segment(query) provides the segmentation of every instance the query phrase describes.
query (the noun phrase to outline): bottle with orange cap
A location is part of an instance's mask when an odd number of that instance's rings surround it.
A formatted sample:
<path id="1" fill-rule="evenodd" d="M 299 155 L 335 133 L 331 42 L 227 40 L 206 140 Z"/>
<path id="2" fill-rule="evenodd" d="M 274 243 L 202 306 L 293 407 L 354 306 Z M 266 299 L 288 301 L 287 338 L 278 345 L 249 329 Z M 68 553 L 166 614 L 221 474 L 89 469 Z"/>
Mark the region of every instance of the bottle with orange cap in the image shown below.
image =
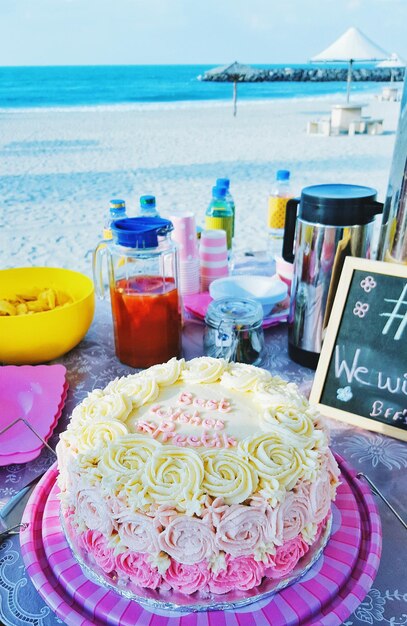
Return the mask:
<path id="1" fill-rule="evenodd" d="M 273 261 L 277 255 L 281 257 L 284 234 L 286 207 L 288 200 L 293 196 L 290 184 L 290 172 L 287 170 L 278 170 L 276 173 L 276 180 L 271 190 L 268 202 L 268 254 Z"/>

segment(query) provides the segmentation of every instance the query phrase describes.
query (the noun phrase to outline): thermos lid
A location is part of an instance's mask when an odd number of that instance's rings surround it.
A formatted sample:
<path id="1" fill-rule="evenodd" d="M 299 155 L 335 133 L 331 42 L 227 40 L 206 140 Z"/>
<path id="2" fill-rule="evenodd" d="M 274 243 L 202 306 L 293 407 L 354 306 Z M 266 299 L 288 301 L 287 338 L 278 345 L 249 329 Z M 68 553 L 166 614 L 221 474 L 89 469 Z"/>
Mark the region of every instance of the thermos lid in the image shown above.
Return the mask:
<path id="1" fill-rule="evenodd" d="M 323 184 L 306 187 L 302 190 L 298 216 L 303 220 L 308 222 L 336 226 L 347 226 L 367 224 L 372 220 L 374 215 L 382 211 L 382 205 L 376 201 L 376 190 L 372 188 L 363 186 L 346 184 Z"/>
<path id="2" fill-rule="evenodd" d="M 118 220 L 112 223 L 111 227 L 114 242 L 125 247 L 138 248 L 154 248 L 158 246 L 158 236 L 162 236 L 167 234 L 173 229 L 173 225 L 171 221 L 157 217 L 134 217 L 132 218 L 126 218 Z"/>

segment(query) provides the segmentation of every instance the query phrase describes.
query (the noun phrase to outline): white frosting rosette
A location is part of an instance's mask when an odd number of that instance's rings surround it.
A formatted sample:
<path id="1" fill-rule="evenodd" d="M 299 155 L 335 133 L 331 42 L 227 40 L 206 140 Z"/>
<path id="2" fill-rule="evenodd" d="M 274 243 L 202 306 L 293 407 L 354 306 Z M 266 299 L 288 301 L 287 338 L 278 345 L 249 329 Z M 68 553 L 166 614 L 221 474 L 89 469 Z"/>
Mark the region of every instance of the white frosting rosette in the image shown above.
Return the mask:
<path id="1" fill-rule="evenodd" d="M 83 489 L 78 492 L 76 500 L 76 509 L 74 519 L 81 530 L 87 529 L 92 530 L 96 530 L 107 536 L 113 531 L 113 523 L 108 511 L 105 501 L 95 486 L 95 488 Z"/>
<path id="2" fill-rule="evenodd" d="M 161 448 L 161 444 L 155 440 L 141 435 L 129 433 L 119 438 L 110 444 L 101 457 L 99 464 L 99 468 L 103 475 L 108 478 L 110 474 L 128 474 L 132 476 L 137 475 L 144 471 L 145 465 L 155 450 Z M 114 475 L 113 479 L 117 478 Z"/>
<path id="3" fill-rule="evenodd" d="M 282 523 L 282 538 L 284 543 L 296 537 L 311 523 L 314 521 L 311 510 L 307 486 L 300 484 L 295 491 L 291 491 L 287 493 L 284 502 L 280 505 L 278 513 L 279 515 L 278 526 Z"/>
<path id="4" fill-rule="evenodd" d="M 130 511 L 124 511 L 116 517 L 118 526 L 117 530 L 120 541 L 117 545 L 116 552 L 122 552 L 128 550 L 143 553 L 155 554 L 160 551 L 159 542 L 159 532 L 154 522 L 154 519 L 144 514 Z"/>
<path id="5" fill-rule="evenodd" d="M 105 495 L 110 498 L 110 503 L 115 497 L 122 505 L 123 509 L 130 509 L 135 511 L 138 509 L 145 512 L 149 509 L 150 505 L 145 496 L 145 489 L 140 475 L 136 473 L 133 475 L 131 473 L 123 475 L 116 475 L 116 480 L 107 480 L 103 477 L 102 484 L 102 490 Z M 118 509 L 115 507 L 114 515 L 118 515 Z"/>
<path id="6" fill-rule="evenodd" d="M 192 564 L 201 562 L 205 559 L 210 560 L 218 551 L 215 542 L 215 535 L 210 526 L 200 519 L 183 515 L 178 515 L 165 529 L 160 535 L 159 542 L 161 549 L 167 553 L 178 562 L 186 564 Z"/>
<path id="7" fill-rule="evenodd" d="M 229 365 L 228 369 L 223 374 L 221 380 L 221 384 L 230 389 L 245 392 L 253 391 L 253 390 L 260 381 L 266 381 L 271 379 L 271 374 L 265 370 L 249 365 L 238 363 L 234 363 Z"/>
<path id="8" fill-rule="evenodd" d="M 75 408 L 72 414 L 72 426 L 76 428 L 84 426 L 88 423 L 103 420 L 117 420 L 125 422 L 132 409 L 132 404 L 130 400 L 126 395 L 118 393 L 111 393 L 103 395 L 95 395 Z"/>
<path id="9" fill-rule="evenodd" d="M 155 400 L 159 393 L 159 387 L 154 377 L 150 377 L 145 371 L 145 373 L 129 375 L 129 376 L 117 379 L 108 384 L 105 389 L 105 393 L 113 393 L 124 394 L 130 398 L 133 408 L 142 406 Z"/>
<path id="10" fill-rule="evenodd" d="M 146 371 L 141 373 L 141 376 L 145 375 L 154 378 L 157 384 L 164 387 L 173 385 L 180 377 L 185 364 L 184 358 L 179 360 L 175 357 L 165 363 L 152 366 Z"/>
<path id="11" fill-rule="evenodd" d="M 241 442 L 240 447 L 247 455 L 249 462 L 256 470 L 261 480 L 261 485 L 267 487 L 268 482 L 273 490 L 276 484 L 272 481 L 277 480 L 280 488 L 288 490 L 292 489 L 300 477 L 306 476 L 318 466 L 318 457 L 317 453 L 307 449 L 302 449 L 296 446 L 297 438 L 293 436 L 293 443 L 289 443 L 285 437 L 281 437 L 278 432 L 271 432 L 254 438 L 248 438 Z"/>
<path id="12" fill-rule="evenodd" d="M 259 508 L 241 505 L 233 505 L 226 510 L 216 528 L 216 543 L 219 549 L 235 557 L 250 555 L 263 555 L 267 549 L 273 552 L 274 546 L 275 533 L 271 526 L 267 514 Z"/>
<path id="13" fill-rule="evenodd" d="M 145 466 L 155 450 L 161 448 L 161 444 L 155 440 L 147 437 L 136 434 L 127 434 L 108 445 L 100 459 L 99 466 L 99 471 L 101 472 L 102 488 L 105 493 L 112 495 L 121 490 L 127 481 L 131 481 L 131 489 L 133 489 L 136 480 L 141 487 L 137 490 L 138 494 L 142 489 L 141 476 L 145 470 Z"/>
<path id="14" fill-rule="evenodd" d="M 224 360 L 210 357 L 198 357 L 184 363 L 186 364 L 182 372 L 182 379 L 192 384 L 197 383 L 216 383 L 221 377 L 227 364 Z"/>
<path id="15" fill-rule="evenodd" d="M 308 406 L 308 402 L 304 397 L 300 395 L 297 385 L 294 383 L 289 383 L 281 378 L 279 377 L 272 377 L 266 380 L 261 379 L 257 382 L 252 390 L 256 396 L 256 402 L 265 407 L 279 407 L 285 404 L 289 404 L 304 408 L 304 409 Z"/>
<path id="16" fill-rule="evenodd" d="M 70 437 L 71 446 L 75 445 L 78 453 L 94 453 L 101 448 L 105 448 L 108 444 L 120 437 L 128 434 L 127 427 L 121 422 L 117 420 L 100 419 L 99 421 L 92 423 L 86 424 L 80 431 L 76 433 L 74 437 Z"/>
<path id="17" fill-rule="evenodd" d="M 74 408 L 73 414 L 75 411 L 75 409 L 81 406 L 86 406 L 90 403 L 93 403 L 97 398 L 101 398 L 105 394 L 104 390 L 100 389 L 95 389 L 90 392 L 87 395 L 78 406 Z"/>
<path id="18" fill-rule="evenodd" d="M 216 498 L 221 496 L 226 504 L 239 504 L 248 498 L 256 490 L 258 482 L 258 476 L 256 470 L 237 452 L 233 452 L 225 450 L 209 450 L 201 453 L 205 471 L 202 487 L 209 496 Z"/>
<path id="19" fill-rule="evenodd" d="M 177 510 L 189 514 L 200 514 L 202 498 L 203 500 L 202 484 L 204 473 L 203 463 L 199 455 L 192 450 L 168 445 L 154 452 L 146 465 L 145 472 L 142 477 L 146 502 L 157 504 L 173 503 Z"/>
<path id="20" fill-rule="evenodd" d="M 279 405 L 275 404 L 275 406 L 266 408 L 261 415 L 261 426 L 263 430 L 268 431 L 281 425 L 286 428 L 289 432 L 298 437 L 307 438 L 312 444 L 320 438 L 315 431 L 313 422 L 310 416 L 299 408 L 294 405 L 288 405 L 281 402 Z"/>

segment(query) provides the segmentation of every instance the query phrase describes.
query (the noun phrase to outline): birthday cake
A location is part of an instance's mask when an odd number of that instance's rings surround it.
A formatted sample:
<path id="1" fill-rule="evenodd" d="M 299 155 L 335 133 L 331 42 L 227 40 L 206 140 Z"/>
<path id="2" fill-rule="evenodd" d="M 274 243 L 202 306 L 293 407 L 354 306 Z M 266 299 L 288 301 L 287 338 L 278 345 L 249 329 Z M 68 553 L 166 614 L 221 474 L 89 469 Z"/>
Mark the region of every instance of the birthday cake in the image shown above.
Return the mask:
<path id="1" fill-rule="evenodd" d="M 61 514 L 78 551 L 84 553 L 94 569 L 101 571 L 116 585 L 136 591 L 141 589 L 173 590 L 188 594 L 199 592 L 223 594 L 231 590 L 248 590 L 259 585 L 265 578 L 280 579 L 287 576 L 318 539 L 327 522 L 338 483 L 339 471 L 317 413 L 299 393 L 297 386 L 256 367 L 204 357 L 187 362 L 177 359 L 110 382 L 103 390 L 94 390 L 73 411 L 70 423 L 57 445 Z"/>

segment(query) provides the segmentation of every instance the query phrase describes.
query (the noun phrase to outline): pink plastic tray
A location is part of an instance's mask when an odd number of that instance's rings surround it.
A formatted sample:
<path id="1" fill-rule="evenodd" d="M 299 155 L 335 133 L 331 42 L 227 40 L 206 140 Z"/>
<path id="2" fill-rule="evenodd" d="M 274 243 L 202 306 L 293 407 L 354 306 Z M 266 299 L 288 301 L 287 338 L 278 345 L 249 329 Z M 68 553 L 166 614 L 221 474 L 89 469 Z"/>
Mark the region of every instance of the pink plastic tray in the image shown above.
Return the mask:
<path id="1" fill-rule="evenodd" d="M 66 368 L 61 365 L 41 365 L 37 366 L 6 366 L 0 367 L 0 431 L 18 418 L 24 418 L 41 438 L 47 441 L 51 435 L 60 417 L 66 398 L 68 387 L 66 380 Z M 20 420 L 0 436 L 0 466 L 16 463 L 24 463 L 34 459 L 39 455 L 43 446 L 42 441 Z"/>
<path id="2" fill-rule="evenodd" d="M 201 292 L 203 293 L 183 296 L 183 304 L 185 309 L 200 320 L 204 320 L 208 307 L 212 299 L 208 292 Z M 264 318 L 262 325 L 264 329 L 286 322 L 288 314 L 289 299 L 287 297 L 282 304 L 277 305 L 269 317 Z"/>
<path id="3" fill-rule="evenodd" d="M 338 456 L 343 480 L 333 510 L 334 518 L 332 535 L 323 555 L 311 570 L 298 582 L 272 597 L 234 611 L 181 614 L 162 610 L 152 613 L 135 602 L 121 597 L 113 591 L 108 591 L 87 579 L 73 557 L 62 532 L 59 517 L 58 489 L 55 485 L 57 471 L 55 465 L 47 472 L 33 493 L 26 509 L 23 520 L 28 526 L 20 535 L 22 553 L 27 571 L 40 595 L 55 613 L 69 626 L 201 626 L 295 626 L 340 626 L 363 600 L 370 588 L 377 572 L 381 551 L 381 526 L 376 504 L 367 486 L 355 477 L 355 472 Z"/>

